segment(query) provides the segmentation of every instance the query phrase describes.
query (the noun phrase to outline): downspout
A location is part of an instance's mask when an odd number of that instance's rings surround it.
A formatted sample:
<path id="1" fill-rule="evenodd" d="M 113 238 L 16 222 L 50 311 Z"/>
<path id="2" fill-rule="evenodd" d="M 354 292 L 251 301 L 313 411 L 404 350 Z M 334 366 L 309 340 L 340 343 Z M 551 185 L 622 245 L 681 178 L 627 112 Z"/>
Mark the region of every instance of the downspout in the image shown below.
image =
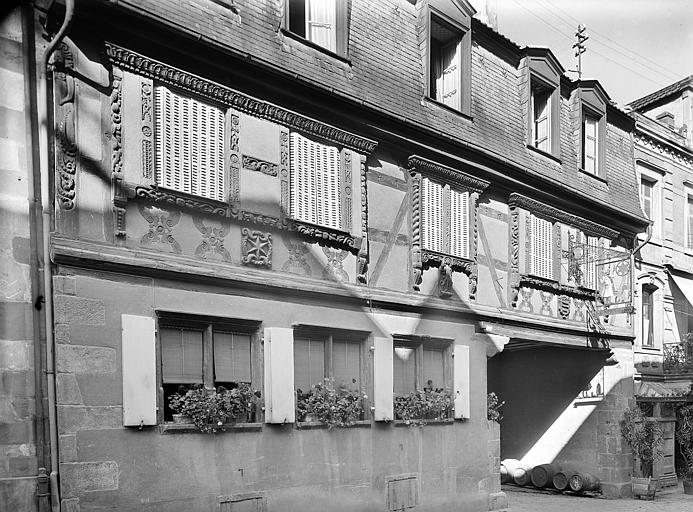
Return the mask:
<path id="1" fill-rule="evenodd" d="M 39 91 L 39 138 L 40 154 L 39 163 L 40 169 L 43 237 L 43 265 L 45 304 L 46 364 L 51 467 L 50 480 L 51 508 L 53 512 L 60 512 L 60 503 L 58 470 L 59 464 L 55 388 L 54 340 L 53 331 L 53 300 L 50 243 L 53 203 L 52 195 L 50 189 L 49 140 L 48 114 L 52 107 L 51 92 L 48 88 L 49 61 L 52 54 L 65 36 L 72 23 L 74 12 L 74 0 L 65 0 L 65 14 L 61 27 L 48 45 L 44 52 L 40 68 Z"/>

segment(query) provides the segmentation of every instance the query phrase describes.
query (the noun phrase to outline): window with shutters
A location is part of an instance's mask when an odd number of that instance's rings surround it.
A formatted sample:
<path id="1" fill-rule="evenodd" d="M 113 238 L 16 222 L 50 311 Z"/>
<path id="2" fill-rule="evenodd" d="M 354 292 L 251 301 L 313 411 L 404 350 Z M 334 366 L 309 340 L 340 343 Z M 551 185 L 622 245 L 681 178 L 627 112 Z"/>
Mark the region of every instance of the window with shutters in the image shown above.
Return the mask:
<path id="1" fill-rule="evenodd" d="M 428 70 L 428 97 L 452 109 L 469 114 L 469 72 L 468 65 L 469 39 L 470 33 L 445 20 L 437 14 L 431 13 L 429 25 Z"/>
<path id="2" fill-rule="evenodd" d="M 290 33 L 306 40 L 321 48 L 342 56 L 346 56 L 348 39 L 347 26 L 347 0 L 287 0 L 285 15 L 285 28 Z"/>
<path id="3" fill-rule="evenodd" d="M 224 166 L 225 112 L 218 107 L 179 93 L 163 85 L 155 85 L 154 90 L 154 147 L 156 182 L 158 186 L 176 191 L 220 201 L 225 201 L 226 179 Z"/>
<path id="4" fill-rule="evenodd" d="M 158 332 L 160 353 L 161 385 L 163 392 L 163 421 L 172 420 L 172 412 L 169 406 L 169 398 L 175 393 L 186 390 L 193 386 L 201 385 L 209 389 L 222 386 L 226 389 L 233 389 L 240 383 L 246 383 L 258 391 L 261 387 L 261 376 L 257 361 L 258 349 L 257 323 L 240 322 L 236 323 L 225 320 L 216 320 L 210 321 L 165 314 L 159 318 Z"/>
<path id="5" fill-rule="evenodd" d="M 553 223 L 550 221 L 531 214 L 530 219 L 531 229 L 530 244 L 529 273 L 535 276 L 550 279 L 554 279 L 554 274 L 553 269 L 554 265 L 553 236 Z"/>
<path id="6" fill-rule="evenodd" d="M 323 144 L 312 140 L 296 132 L 290 134 L 290 188 L 291 192 L 290 201 L 291 215 L 294 219 L 325 227 L 336 229 L 343 229 L 341 205 L 342 195 L 340 177 L 340 152 L 336 147 Z"/>
<path id="7" fill-rule="evenodd" d="M 599 257 L 599 239 L 596 237 L 588 236 L 582 231 L 571 226 L 568 231 L 569 235 L 568 244 L 570 257 L 568 275 L 570 284 L 596 290 L 598 285 L 597 264 Z"/>
<path id="8" fill-rule="evenodd" d="M 364 344 L 366 340 L 365 336 L 358 335 L 341 332 L 332 332 L 321 329 L 307 329 L 301 328 L 294 331 L 294 385 L 299 405 L 297 416 L 297 421 L 310 421 L 305 418 L 305 412 L 300 409 L 300 403 L 302 399 L 306 399 L 316 385 L 324 385 L 327 379 L 336 391 L 344 390 L 357 393 L 361 396 L 366 395 L 366 388 L 364 374 Z M 365 411 L 361 420 L 367 416 Z"/>
<path id="9" fill-rule="evenodd" d="M 461 191 L 423 177 L 421 191 L 421 221 L 422 245 L 423 249 L 467 259 L 469 255 L 469 199 L 470 195 L 468 191 Z"/>

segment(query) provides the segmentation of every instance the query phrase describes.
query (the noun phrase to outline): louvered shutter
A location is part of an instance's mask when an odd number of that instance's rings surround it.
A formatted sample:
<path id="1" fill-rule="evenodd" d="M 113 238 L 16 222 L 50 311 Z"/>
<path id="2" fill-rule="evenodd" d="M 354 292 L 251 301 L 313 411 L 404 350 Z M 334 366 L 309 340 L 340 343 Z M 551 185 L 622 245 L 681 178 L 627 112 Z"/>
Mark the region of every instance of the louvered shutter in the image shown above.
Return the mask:
<path id="1" fill-rule="evenodd" d="M 308 6 L 307 27 L 306 32 L 309 40 L 322 47 L 334 52 L 336 51 L 336 0 L 308 0 Z"/>
<path id="2" fill-rule="evenodd" d="M 393 391 L 395 396 L 403 396 L 416 391 L 416 353 L 415 349 L 406 347 L 395 347 L 393 354 Z"/>
<path id="3" fill-rule="evenodd" d="M 546 220 L 531 215 L 531 222 L 532 234 L 531 247 L 530 270 L 531 274 L 549 279 L 553 278 L 552 230 L 552 223 Z"/>
<path id="4" fill-rule="evenodd" d="M 251 336 L 247 334 L 227 332 L 218 332 L 214 331 L 214 360 L 215 382 L 251 382 Z"/>
<path id="5" fill-rule="evenodd" d="M 599 257 L 599 249 L 598 238 L 594 237 L 587 237 L 587 253 L 585 258 L 586 272 L 586 287 L 593 289 L 597 289 L 597 264 Z"/>
<path id="6" fill-rule="evenodd" d="M 333 369 L 335 386 L 343 385 L 351 389 L 356 390 L 360 390 L 360 344 L 352 342 L 334 340 L 332 348 Z"/>
<path id="7" fill-rule="evenodd" d="M 336 147 L 324 145 L 313 141 L 297 133 L 291 133 L 290 139 L 291 181 L 291 210 L 293 218 L 314 224 L 341 230 L 341 201 L 339 153 Z"/>
<path id="8" fill-rule="evenodd" d="M 197 330 L 163 327 L 160 331 L 162 358 L 162 383 L 187 384 L 201 384 L 203 380 L 203 331 Z"/>
<path id="9" fill-rule="evenodd" d="M 422 386 L 426 388 L 431 387 L 434 389 L 438 389 L 445 388 L 444 371 L 444 352 L 441 350 L 423 348 L 423 381 Z"/>
<path id="10" fill-rule="evenodd" d="M 310 390 L 312 386 L 323 383 L 325 376 L 325 368 L 324 363 L 325 359 L 324 340 L 305 338 L 294 338 L 294 376 L 295 388 L 306 392 Z"/>
<path id="11" fill-rule="evenodd" d="M 421 201 L 422 217 L 421 227 L 423 248 L 438 252 L 443 252 L 444 222 L 443 200 L 444 188 L 440 184 L 433 182 L 426 178 L 423 178 L 422 196 Z"/>
<path id="12" fill-rule="evenodd" d="M 469 192 L 463 192 L 451 190 L 450 212 L 451 218 L 451 228 L 450 239 L 451 255 L 465 258 L 469 258 Z"/>
<path id="13" fill-rule="evenodd" d="M 459 111 L 460 107 L 460 47 L 459 40 L 456 39 L 441 47 L 442 67 L 443 67 L 441 88 L 438 89 L 441 93 L 440 101 L 444 104 Z"/>
<path id="14" fill-rule="evenodd" d="M 224 162 L 224 114 L 220 109 L 191 98 L 179 95 L 163 86 L 155 86 L 155 160 L 157 184 L 163 187 L 220 201 L 224 200 L 225 183 Z"/>

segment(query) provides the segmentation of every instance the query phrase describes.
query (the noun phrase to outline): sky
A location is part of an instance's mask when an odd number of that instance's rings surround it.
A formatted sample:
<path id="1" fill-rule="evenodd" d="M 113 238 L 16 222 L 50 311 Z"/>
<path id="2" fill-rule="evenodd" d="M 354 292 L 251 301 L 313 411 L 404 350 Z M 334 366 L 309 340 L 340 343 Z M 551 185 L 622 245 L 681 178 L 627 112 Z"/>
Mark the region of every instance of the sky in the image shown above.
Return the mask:
<path id="1" fill-rule="evenodd" d="M 521 46 L 548 46 L 566 70 L 578 68 L 572 45 L 576 42 L 575 33 L 579 22 L 587 27 L 586 53 L 582 55 L 582 78 L 599 80 L 611 98 L 621 105 L 625 104 L 693 74 L 693 0 L 487 0 L 490 5 L 496 7 L 499 32 Z M 575 79 L 578 73 L 567 73 Z"/>

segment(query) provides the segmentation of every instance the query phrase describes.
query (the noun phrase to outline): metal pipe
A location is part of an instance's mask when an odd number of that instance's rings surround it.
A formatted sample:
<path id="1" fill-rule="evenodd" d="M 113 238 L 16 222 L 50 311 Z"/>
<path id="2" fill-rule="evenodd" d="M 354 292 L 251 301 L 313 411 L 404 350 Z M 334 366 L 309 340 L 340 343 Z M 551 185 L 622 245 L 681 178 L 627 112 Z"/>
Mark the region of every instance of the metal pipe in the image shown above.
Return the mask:
<path id="1" fill-rule="evenodd" d="M 61 26 L 44 51 L 40 69 L 39 90 L 39 142 L 40 152 L 39 159 L 41 187 L 43 250 L 43 265 L 45 304 L 46 358 L 46 372 L 47 384 L 51 470 L 50 475 L 51 508 L 53 512 L 61 512 L 58 473 L 59 464 L 55 390 L 55 376 L 53 318 L 53 299 L 50 251 L 50 242 L 53 202 L 50 186 L 49 143 L 49 113 L 52 107 L 51 92 L 48 88 L 49 61 L 52 54 L 65 36 L 72 24 L 74 12 L 74 0 L 65 0 L 65 15 Z"/>

